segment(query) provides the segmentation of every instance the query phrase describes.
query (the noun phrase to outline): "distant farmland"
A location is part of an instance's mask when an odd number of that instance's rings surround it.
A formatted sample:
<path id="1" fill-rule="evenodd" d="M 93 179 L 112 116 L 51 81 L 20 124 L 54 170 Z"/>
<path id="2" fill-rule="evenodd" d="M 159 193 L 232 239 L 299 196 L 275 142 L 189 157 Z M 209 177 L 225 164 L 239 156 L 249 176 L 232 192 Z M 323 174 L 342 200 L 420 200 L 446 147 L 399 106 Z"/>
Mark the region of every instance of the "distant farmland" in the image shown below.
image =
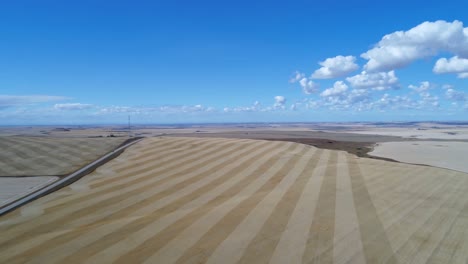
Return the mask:
<path id="1" fill-rule="evenodd" d="M 146 138 L 128 149 L 122 155 L 71 185 L 0 218 L 0 263 L 7 263 L 107 263 L 111 262 L 120 263 L 303 263 L 466 263 L 468 256 L 468 174 L 442 169 L 360 158 L 342 151 L 324 150 L 297 143 L 242 139 L 188 138 Z"/>
<path id="2" fill-rule="evenodd" d="M 99 157 L 110 151 L 120 144 L 124 142 L 125 138 L 68 138 L 46 137 L 24 137 L 4 136 L 0 138 L 0 176 L 37 176 L 52 175 L 54 176 L 67 174 L 95 160 Z"/>

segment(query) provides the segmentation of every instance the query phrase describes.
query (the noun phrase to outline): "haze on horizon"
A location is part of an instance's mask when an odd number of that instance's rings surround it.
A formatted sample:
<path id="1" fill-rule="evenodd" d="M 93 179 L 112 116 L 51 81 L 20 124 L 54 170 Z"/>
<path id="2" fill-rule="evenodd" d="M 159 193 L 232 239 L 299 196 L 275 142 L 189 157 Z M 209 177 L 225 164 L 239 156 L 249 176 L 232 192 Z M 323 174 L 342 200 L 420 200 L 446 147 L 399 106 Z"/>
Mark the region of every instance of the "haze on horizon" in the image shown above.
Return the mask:
<path id="1" fill-rule="evenodd" d="M 73 2 L 52 1 L 9 1 L 1 4 L 0 17 L 0 125 L 125 123 L 130 114 L 134 123 L 299 122 L 341 121 L 465 121 L 468 111 L 468 5 L 465 1 L 453 1 L 449 4 L 397 1 L 376 4 L 368 1 L 328 1 L 324 3 L 308 3 L 304 1 L 290 1 L 281 3 L 238 1 L 226 4 L 215 1 L 88 1 Z"/>

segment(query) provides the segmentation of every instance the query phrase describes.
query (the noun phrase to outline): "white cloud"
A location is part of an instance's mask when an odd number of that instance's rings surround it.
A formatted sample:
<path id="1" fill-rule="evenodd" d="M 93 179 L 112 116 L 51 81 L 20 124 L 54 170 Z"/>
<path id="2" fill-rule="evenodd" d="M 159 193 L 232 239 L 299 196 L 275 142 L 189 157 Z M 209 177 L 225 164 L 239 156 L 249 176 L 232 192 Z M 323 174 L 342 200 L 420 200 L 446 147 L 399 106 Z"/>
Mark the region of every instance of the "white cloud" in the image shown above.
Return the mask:
<path id="1" fill-rule="evenodd" d="M 153 106 L 148 107 L 144 106 L 119 106 L 99 107 L 95 107 L 99 109 L 98 114 L 123 114 L 121 113 L 130 114 L 141 114 L 143 115 L 155 113 L 175 114 L 186 113 L 190 114 L 193 113 L 214 112 L 218 111 L 212 107 L 206 107 L 202 105 L 198 104 L 199 105 L 175 105 Z"/>
<path id="2" fill-rule="evenodd" d="M 273 105 L 263 106 L 260 102 L 256 101 L 251 105 L 249 106 L 244 106 L 224 107 L 222 112 L 227 113 L 238 113 L 259 112 L 272 112 L 280 110 L 286 110 L 286 105 L 287 101 L 285 97 L 283 96 L 275 96 Z M 294 106 L 290 106 L 290 110 L 297 110 L 294 108 L 300 106 L 300 104 L 299 103 Z"/>
<path id="3" fill-rule="evenodd" d="M 207 112 L 213 112 L 215 108 L 211 107 L 206 107 L 200 104 L 196 104 L 198 105 L 172 105 L 168 106 L 152 107 L 140 108 L 140 111 L 147 112 L 155 112 L 174 113 L 186 113 Z"/>
<path id="4" fill-rule="evenodd" d="M 323 107 L 327 108 L 331 110 L 346 111 L 350 110 L 357 111 L 367 110 L 371 109 L 370 98 L 371 100 L 371 95 L 368 89 L 354 89 L 348 92 L 347 87 L 343 82 L 336 82 L 333 88 L 326 89 L 330 91 L 322 95 L 322 100 L 318 101 L 310 101 L 313 107 L 309 106 L 309 108 L 316 108 Z"/>
<path id="5" fill-rule="evenodd" d="M 323 67 L 318 69 L 312 74 L 312 78 L 319 79 L 327 79 L 341 77 L 359 69 L 359 66 L 355 62 L 356 58 L 353 56 L 342 56 L 340 55 L 332 58 L 328 58 L 324 61 L 318 63 Z"/>
<path id="6" fill-rule="evenodd" d="M 428 93 L 420 93 L 420 98 L 416 100 L 411 98 L 407 95 L 402 95 L 392 96 L 388 94 L 384 94 L 381 98 L 372 104 L 374 109 L 375 108 L 382 110 L 388 109 L 395 110 L 433 110 L 438 108 L 440 104 L 437 96 L 434 96 Z"/>
<path id="7" fill-rule="evenodd" d="M 425 81 L 420 83 L 420 86 L 409 85 L 408 88 L 409 88 L 419 93 L 427 92 L 431 87 L 431 84 L 429 82 Z"/>
<path id="8" fill-rule="evenodd" d="M 299 81 L 300 86 L 301 86 L 304 93 L 307 94 L 311 94 L 318 91 L 319 87 L 320 86 L 311 80 L 305 77 Z"/>
<path id="9" fill-rule="evenodd" d="M 464 28 L 462 21 L 457 21 L 449 22 L 441 20 L 433 22 L 425 22 L 407 31 L 398 31 L 384 36 L 376 46 L 361 55 L 361 57 L 368 60 L 367 64 L 363 68 L 368 71 L 387 71 L 403 67 L 418 59 L 420 59 L 434 56 L 443 51 L 457 55 L 464 58 L 468 58 L 468 28 Z"/>
<path id="10" fill-rule="evenodd" d="M 371 95 L 368 90 L 364 89 L 354 89 L 349 93 L 344 101 L 344 106 L 349 109 L 352 109 L 358 111 L 369 110 L 372 108 L 371 99 Z"/>
<path id="11" fill-rule="evenodd" d="M 188 110 L 193 111 L 204 111 L 205 109 L 206 108 L 199 104 L 197 105 L 195 105 Z"/>
<path id="12" fill-rule="evenodd" d="M 350 92 L 348 88 L 345 89 L 344 83 L 336 82 L 333 88 L 330 88 L 326 90 L 321 94 L 322 100 L 318 101 L 310 101 L 314 103 L 314 107 L 319 108 L 323 107 L 330 110 L 345 111 L 366 111 L 377 110 L 384 111 L 388 109 L 393 110 L 432 110 L 437 109 L 440 105 L 438 97 L 429 93 L 429 89 L 433 87 L 429 82 L 421 82 L 420 86 L 411 86 L 411 88 L 417 92 L 418 97 L 414 98 L 408 94 L 398 95 L 385 94 L 380 98 L 375 101 L 372 97 L 372 93 L 370 89 L 352 89 Z"/>
<path id="13" fill-rule="evenodd" d="M 244 106 L 230 107 L 226 107 L 222 110 L 225 112 L 251 112 L 262 111 L 261 105 L 259 101 L 255 101 L 252 106 Z"/>
<path id="14" fill-rule="evenodd" d="M 111 106 L 109 107 L 102 107 L 99 112 L 99 114 L 106 114 L 123 113 L 132 113 L 137 112 L 137 109 L 135 108 L 124 106 Z"/>
<path id="15" fill-rule="evenodd" d="M 365 89 L 355 89 L 351 91 L 347 98 L 347 102 L 351 104 L 362 103 L 370 100 L 370 96 L 369 92 Z"/>
<path id="16" fill-rule="evenodd" d="M 55 104 L 54 107 L 55 109 L 60 110 L 82 110 L 89 109 L 93 107 L 94 106 L 90 104 L 74 103 L 65 103 L 63 104 Z"/>
<path id="17" fill-rule="evenodd" d="M 352 87 L 359 89 L 368 89 L 379 90 L 398 89 L 400 86 L 399 81 L 394 72 L 395 71 L 373 73 L 369 73 L 364 71 L 359 74 L 345 79 L 350 83 Z"/>
<path id="18" fill-rule="evenodd" d="M 343 81 L 338 81 L 334 83 L 333 87 L 329 88 L 325 90 L 320 94 L 322 97 L 339 96 L 343 95 L 346 91 L 347 91 L 348 87 Z"/>
<path id="19" fill-rule="evenodd" d="M 412 109 L 417 108 L 417 103 L 413 100 L 407 96 L 392 96 L 388 94 L 384 94 L 379 100 L 374 103 L 374 107 L 375 107 L 382 110 L 389 109 L 397 110 L 406 109 Z"/>
<path id="20" fill-rule="evenodd" d="M 442 89 L 448 89 L 453 88 L 453 85 L 448 84 L 444 84 L 443 86 L 442 84 Z"/>
<path id="21" fill-rule="evenodd" d="M 276 109 L 284 109 L 285 107 L 286 102 L 286 98 L 283 96 L 275 96 L 274 98 L 275 102 L 273 106 Z"/>
<path id="22" fill-rule="evenodd" d="M 0 109 L 14 106 L 29 105 L 33 104 L 49 102 L 60 101 L 68 99 L 67 97 L 60 96 L 38 95 L 28 95 L 24 96 L 14 95 L 0 95 Z"/>
<path id="23" fill-rule="evenodd" d="M 445 58 L 440 58 L 436 63 L 433 69 L 433 72 L 438 74 L 449 73 L 458 73 L 458 77 L 461 78 L 468 78 L 468 59 L 459 58 L 458 56 L 454 56 L 448 60 Z"/>
<path id="24" fill-rule="evenodd" d="M 468 72 L 464 73 L 460 73 L 458 74 L 458 78 L 468 78 Z"/>
<path id="25" fill-rule="evenodd" d="M 429 90 L 435 85 L 433 85 L 427 81 L 422 81 L 419 86 L 411 85 L 408 86 L 409 89 L 413 90 L 418 94 L 420 98 L 416 104 L 416 108 L 423 108 L 428 106 L 433 107 L 438 107 L 439 105 L 439 98 L 429 93 Z"/>
<path id="26" fill-rule="evenodd" d="M 438 96 L 434 96 L 427 92 L 422 92 L 424 93 L 420 93 L 420 101 L 419 99 L 420 108 L 422 108 L 426 106 L 435 107 L 439 107 L 439 105 L 440 105 Z"/>
<path id="27" fill-rule="evenodd" d="M 298 82 L 299 81 L 306 76 L 305 75 L 305 74 L 302 73 L 298 71 L 297 71 L 293 74 L 295 75 L 291 78 L 290 78 L 289 82 L 292 83 Z"/>
<path id="28" fill-rule="evenodd" d="M 311 110 L 311 109 L 315 110 L 320 108 L 322 106 L 320 101 L 310 100 L 305 103 L 306 109 Z"/>
<path id="29" fill-rule="evenodd" d="M 454 101 L 458 101 L 463 102 L 468 100 L 468 96 L 467 94 L 463 92 L 457 91 L 456 90 L 452 88 L 448 88 L 446 91 L 445 95 L 447 98 L 448 99 Z"/>
<path id="30" fill-rule="evenodd" d="M 289 81 L 290 83 L 294 83 L 298 82 L 302 89 L 305 94 L 311 94 L 318 91 L 319 87 L 319 85 L 311 80 L 309 78 L 305 77 L 305 74 L 298 71 L 297 70 L 294 74 L 294 75 Z"/>
<path id="31" fill-rule="evenodd" d="M 303 103 L 297 102 L 292 104 L 291 103 L 290 110 L 293 111 L 297 111 L 298 109 L 302 104 Z"/>

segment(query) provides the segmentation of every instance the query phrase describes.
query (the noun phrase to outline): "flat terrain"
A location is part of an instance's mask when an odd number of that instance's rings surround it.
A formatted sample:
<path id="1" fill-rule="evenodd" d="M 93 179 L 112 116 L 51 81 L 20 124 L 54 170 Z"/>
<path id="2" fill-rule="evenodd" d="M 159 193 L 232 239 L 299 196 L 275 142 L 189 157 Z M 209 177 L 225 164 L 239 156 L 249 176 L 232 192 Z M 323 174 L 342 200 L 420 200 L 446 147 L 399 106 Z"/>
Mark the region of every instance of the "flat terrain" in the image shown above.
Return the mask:
<path id="1" fill-rule="evenodd" d="M 399 137 L 403 138 L 424 139 L 454 140 L 463 141 L 468 141 L 468 131 L 467 126 L 445 126 L 439 127 L 433 124 L 429 125 L 410 127 L 377 127 L 361 129 L 352 131 L 353 134 L 372 135 L 374 136 L 377 135 Z"/>
<path id="2" fill-rule="evenodd" d="M 289 142 L 240 139 L 164 137 L 146 139 L 128 149 L 120 156 L 69 186 L 35 201 L 0 218 L 0 263 L 201 263 L 349 263 L 467 263 L 468 256 L 468 174 L 450 170 L 356 157 L 343 151 L 320 149 L 311 146 Z"/>
<path id="3" fill-rule="evenodd" d="M 468 142 L 427 141 L 418 141 L 413 143 L 405 142 L 389 142 L 379 143 L 370 154 L 374 156 L 390 158 L 398 161 L 410 163 L 431 165 L 432 166 L 456 170 L 468 173 Z"/>
<path id="4" fill-rule="evenodd" d="M 183 131 L 169 135 L 172 136 L 180 136 L 184 137 L 188 136 L 205 137 L 239 138 L 254 139 L 311 139 L 309 138 L 318 139 L 327 139 L 339 141 L 362 142 L 362 143 L 375 142 L 384 142 L 402 140 L 402 138 L 397 136 L 374 135 L 370 134 L 361 134 L 345 132 L 327 132 L 302 129 L 304 130 L 270 130 L 254 129 L 252 130 L 228 131 L 198 132 L 194 133 L 184 133 Z"/>
<path id="5" fill-rule="evenodd" d="M 78 169 L 84 165 L 94 160 L 113 149 L 125 141 L 126 138 L 66 138 L 44 137 L 3 136 L 2 136 L 0 138 L 0 176 L 57 176 L 64 175 Z"/>
<path id="6" fill-rule="evenodd" d="M 398 136 L 402 140 L 393 140 L 385 142 L 381 141 L 374 145 L 372 151 L 367 153 L 368 156 L 394 160 L 403 162 L 426 165 L 456 170 L 468 173 L 468 164 L 465 157 L 468 157 L 468 129 L 466 125 L 459 125 L 431 123 L 418 123 L 409 127 L 404 126 L 359 128 L 352 131 L 353 135 L 360 134 L 364 136 L 368 135 L 377 136 L 389 136 L 393 137 Z"/>

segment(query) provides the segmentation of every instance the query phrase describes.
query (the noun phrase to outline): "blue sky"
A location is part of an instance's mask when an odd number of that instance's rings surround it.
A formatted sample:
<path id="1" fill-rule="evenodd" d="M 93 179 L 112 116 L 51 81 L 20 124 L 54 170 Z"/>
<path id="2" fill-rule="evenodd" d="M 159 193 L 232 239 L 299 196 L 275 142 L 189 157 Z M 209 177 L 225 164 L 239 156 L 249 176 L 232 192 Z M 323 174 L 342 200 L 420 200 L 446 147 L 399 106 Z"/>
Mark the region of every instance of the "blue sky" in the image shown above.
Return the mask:
<path id="1" fill-rule="evenodd" d="M 385 121 L 428 120 L 468 120 L 468 3 L 464 1 L 388 1 L 378 4 L 374 1 L 277 1 L 97 1 L 19 1 L 4 1 L 0 5 L 0 124 L 72 124 L 125 123 L 129 114 L 136 123 L 250 122 Z"/>

